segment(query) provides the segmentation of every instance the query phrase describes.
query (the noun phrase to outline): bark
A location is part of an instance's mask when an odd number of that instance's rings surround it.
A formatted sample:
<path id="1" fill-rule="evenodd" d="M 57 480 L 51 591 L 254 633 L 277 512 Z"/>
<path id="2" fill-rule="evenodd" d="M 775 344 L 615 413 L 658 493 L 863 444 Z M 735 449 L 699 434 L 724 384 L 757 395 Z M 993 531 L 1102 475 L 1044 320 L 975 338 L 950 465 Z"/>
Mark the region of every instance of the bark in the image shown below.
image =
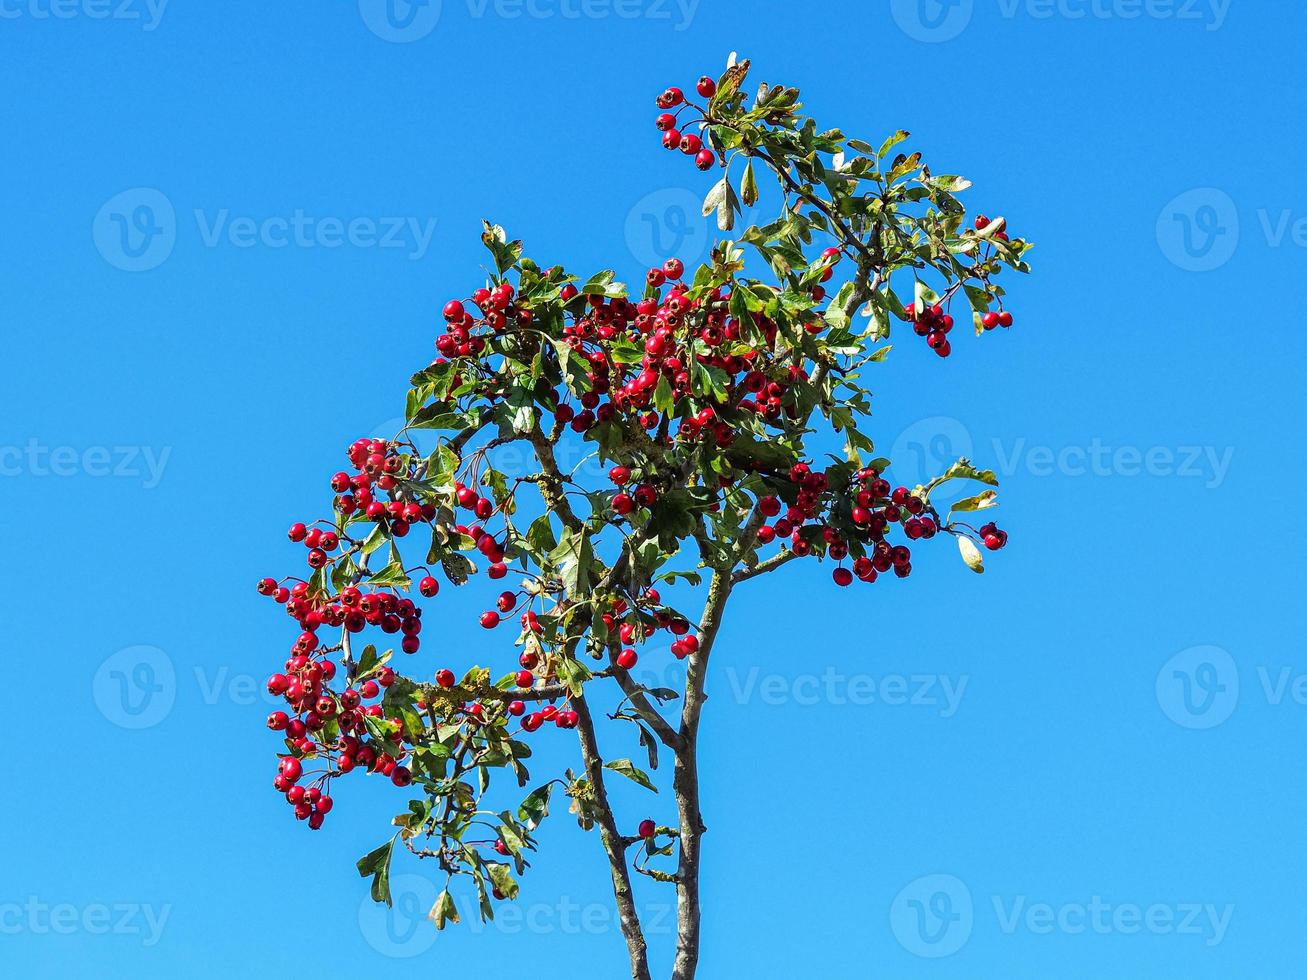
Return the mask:
<path id="1" fill-rule="evenodd" d="M 680 854 L 677 873 L 678 925 L 677 945 L 672 976 L 674 980 L 693 980 L 697 969 L 700 945 L 700 897 L 701 839 L 706 830 L 700 809 L 698 761 L 697 753 L 700 718 L 706 698 L 705 687 L 711 652 L 721 624 L 723 611 L 732 587 L 730 571 L 714 571 L 699 631 L 701 647 L 689 662 L 680 731 L 681 747 L 676 756 L 673 785 L 677 803 L 680 833 Z"/>
<path id="2" fill-rule="evenodd" d="M 584 696 L 571 698 L 572 707 L 578 714 L 578 731 L 584 768 L 591 786 L 600 836 L 608 858 L 621 929 L 628 948 L 632 980 L 651 980 L 647 959 L 647 948 L 635 903 L 626 858 L 626 845 L 618 829 L 606 794 L 603 761 L 599 753 L 592 716 Z"/>

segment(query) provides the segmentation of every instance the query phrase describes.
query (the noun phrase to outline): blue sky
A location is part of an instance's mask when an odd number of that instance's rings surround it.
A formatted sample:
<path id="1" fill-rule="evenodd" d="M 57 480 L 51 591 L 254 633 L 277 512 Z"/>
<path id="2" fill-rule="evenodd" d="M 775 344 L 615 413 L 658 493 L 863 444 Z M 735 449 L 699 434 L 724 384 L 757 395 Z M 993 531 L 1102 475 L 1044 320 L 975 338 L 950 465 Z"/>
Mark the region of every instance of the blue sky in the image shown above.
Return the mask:
<path id="1" fill-rule="evenodd" d="M 837 591 L 822 568 L 798 566 L 742 589 L 719 647 L 705 731 L 705 976 L 1204 978 L 1300 976 L 1307 670 L 1299 632 L 1300 533 L 1260 507 L 1292 502 L 1302 486 L 1300 300 L 1307 243 L 1303 118 L 1302 6 L 1227 0 L 918 0 L 816 5 L 678 0 L 439 0 L 434 5 L 174 0 L 1 0 L 0 323 L 8 364 L 0 420 L 4 537 L 12 550 L 2 608 L 12 674 L 0 698 L 15 738 L 0 765 L 0 961 L 12 977 L 270 976 L 293 969 L 464 969 L 472 962 L 618 978 L 625 968 L 597 843 L 556 812 L 515 915 L 433 936 L 418 922 L 433 898 L 427 868 L 397 866 L 397 909 L 373 910 L 352 862 L 386 837 L 397 794 L 354 784 L 320 835 L 294 823 L 268 786 L 272 748 L 259 685 L 284 648 L 285 624 L 252 591 L 257 577 L 289 567 L 284 527 L 326 503 L 324 482 L 353 438 L 394 428 L 409 372 L 429 357 L 438 303 L 477 280 L 482 216 L 504 223 L 538 259 L 635 275 L 673 249 L 692 261 L 709 239 L 693 207 L 708 181 L 657 147 L 652 96 L 720 69 L 731 49 L 753 59 L 758 78 L 798 83 L 813 114 L 873 142 L 903 126 L 936 169 L 972 178 L 968 200 L 1036 241 L 1036 275 L 1011 287 L 1017 326 L 1003 335 L 960 339 L 947 363 L 905 342 L 877 372 L 875 439 L 907 472 L 964 452 L 999 471 L 1011 544 L 982 578 L 967 572 L 948 545 L 920 550 L 913 579 L 882 589 Z M 466 616 L 481 600 L 450 596 L 449 646 L 421 667 L 503 660 Z M 641 886 L 658 972 L 667 968 L 670 895 Z M 624 822 L 670 813 L 668 799 L 618 788 Z M 559 738 L 540 761 L 567 765 L 572 749 Z"/>

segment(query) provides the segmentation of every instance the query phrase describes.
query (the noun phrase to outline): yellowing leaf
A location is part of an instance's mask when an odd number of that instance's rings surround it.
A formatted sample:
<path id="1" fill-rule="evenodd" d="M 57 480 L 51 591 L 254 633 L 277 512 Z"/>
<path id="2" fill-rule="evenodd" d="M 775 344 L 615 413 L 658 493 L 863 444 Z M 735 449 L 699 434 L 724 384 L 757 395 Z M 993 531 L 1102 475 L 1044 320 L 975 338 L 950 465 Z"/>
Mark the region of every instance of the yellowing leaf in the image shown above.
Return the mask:
<path id="1" fill-rule="evenodd" d="M 959 535 L 957 539 L 962 558 L 969 568 L 979 574 L 984 573 L 983 558 L 980 552 L 972 541 L 964 535 Z"/>

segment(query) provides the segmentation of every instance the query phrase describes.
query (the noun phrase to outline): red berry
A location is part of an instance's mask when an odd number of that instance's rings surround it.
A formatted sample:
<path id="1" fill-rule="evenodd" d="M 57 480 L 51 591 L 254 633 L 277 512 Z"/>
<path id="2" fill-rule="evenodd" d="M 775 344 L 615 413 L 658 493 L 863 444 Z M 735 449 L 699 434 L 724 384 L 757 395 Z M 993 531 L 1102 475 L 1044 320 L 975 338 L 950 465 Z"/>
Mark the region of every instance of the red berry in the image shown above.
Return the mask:
<path id="1" fill-rule="evenodd" d="M 455 677 L 452 671 L 447 669 L 438 670 L 435 676 L 436 682 L 440 687 L 448 689 L 455 685 Z"/>
<path id="2" fill-rule="evenodd" d="M 716 160 L 714 153 L 710 150 L 705 148 L 698 151 L 695 156 L 695 163 L 697 168 L 701 171 L 706 171 L 712 168 Z"/>
<path id="3" fill-rule="evenodd" d="M 427 598 L 434 597 L 439 592 L 439 582 L 433 577 L 428 575 L 421 579 L 418 586 L 420 594 Z"/>
<path id="4" fill-rule="evenodd" d="M 635 666 L 638 660 L 638 656 L 635 650 L 630 648 L 626 648 L 621 651 L 616 659 L 617 665 L 623 669 L 629 670 Z"/>
<path id="5" fill-rule="evenodd" d="M 682 90 L 675 86 L 667 88 L 658 101 L 660 106 L 664 108 L 671 108 L 682 103 L 684 99 Z"/>
<path id="6" fill-rule="evenodd" d="M 832 576 L 835 583 L 842 587 L 850 585 L 853 579 L 853 573 L 847 568 L 843 567 L 839 567 L 833 570 Z"/>
<path id="7" fill-rule="evenodd" d="M 705 75 L 700 78 L 696 86 L 699 95 L 705 98 L 710 98 L 714 96 L 717 88 L 716 83 L 710 76 Z"/>
<path id="8" fill-rule="evenodd" d="M 998 326 L 1000 322 L 1000 315 L 992 311 L 985 313 L 982 317 L 982 325 L 985 330 L 990 330 Z"/>
<path id="9" fill-rule="evenodd" d="M 494 611 L 486 611 L 481 614 L 479 621 L 481 626 L 487 629 L 491 629 L 497 626 L 501 621 L 498 613 Z"/>
<path id="10" fill-rule="evenodd" d="M 515 678 L 515 682 L 518 687 L 525 688 L 530 688 L 534 685 L 535 679 L 534 674 L 529 670 L 521 670 L 516 673 Z"/>
<path id="11" fill-rule="evenodd" d="M 655 835 L 656 829 L 656 823 L 651 819 L 645 819 L 639 824 L 638 833 L 641 838 L 649 839 Z"/>

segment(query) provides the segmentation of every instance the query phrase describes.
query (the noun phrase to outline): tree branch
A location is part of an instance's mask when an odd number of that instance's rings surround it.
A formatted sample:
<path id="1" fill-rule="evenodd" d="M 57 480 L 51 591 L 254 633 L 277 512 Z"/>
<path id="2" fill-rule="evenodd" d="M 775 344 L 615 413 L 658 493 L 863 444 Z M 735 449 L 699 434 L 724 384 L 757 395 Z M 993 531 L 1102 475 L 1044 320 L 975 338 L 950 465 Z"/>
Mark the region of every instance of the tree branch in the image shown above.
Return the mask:
<path id="1" fill-rule="evenodd" d="M 593 718 L 583 695 L 571 699 L 572 708 L 578 715 L 577 727 L 583 763 L 592 788 L 596 818 L 602 842 L 609 861 L 613 886 L 622 932 L 627 944 L 630 959 L 632 980 L 651 980 L 647 959 L 647 948 L 635 903 L 626 858 L 624 839 L 618 830 L 605 787 L 603 761 L 597 746 Z"/>
<path id="2" fill-rule="evenodd" d="M 729 572 L 715 569 L 699 628 L 700 649 L 689 659 L 680 732 L 683 747 L 677 752 L 673 784 L 678 810 L 680 837 L 680 851 L 677 874 L 678 916 L 677 948 L 672 976 L 674 980 L 693 980 L 698 964 L 700 923 L 699 884 L 701 838 L 706 829 L 700 812 L 697 755 L 697 738 L 702 707 L 706 700 L 705 687 L 709 660 L 732 584 Z"/>

